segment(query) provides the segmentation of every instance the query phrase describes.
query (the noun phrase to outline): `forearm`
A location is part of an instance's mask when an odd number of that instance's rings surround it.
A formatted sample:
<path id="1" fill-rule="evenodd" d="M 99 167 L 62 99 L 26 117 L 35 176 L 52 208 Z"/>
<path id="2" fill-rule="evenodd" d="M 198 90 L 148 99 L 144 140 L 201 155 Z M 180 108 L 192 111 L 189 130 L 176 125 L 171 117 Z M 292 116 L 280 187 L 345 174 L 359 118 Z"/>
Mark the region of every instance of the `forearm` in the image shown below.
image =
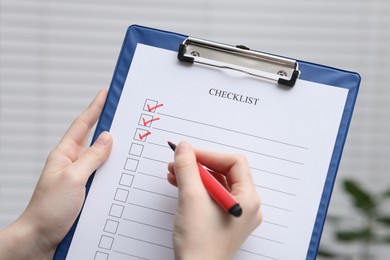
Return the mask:
<path id="1" fill-rule="evenodd" d="M 26 223 L 23 219 L 19 219 L 5 229 L 0 231 L 0 259 L 5 260 L 16 260 L 39 259 L 52 259 L 54 252 L 55 248 L 45 244 L 45 238 L 40 235 L 38 230 L 30 223 Z"/>

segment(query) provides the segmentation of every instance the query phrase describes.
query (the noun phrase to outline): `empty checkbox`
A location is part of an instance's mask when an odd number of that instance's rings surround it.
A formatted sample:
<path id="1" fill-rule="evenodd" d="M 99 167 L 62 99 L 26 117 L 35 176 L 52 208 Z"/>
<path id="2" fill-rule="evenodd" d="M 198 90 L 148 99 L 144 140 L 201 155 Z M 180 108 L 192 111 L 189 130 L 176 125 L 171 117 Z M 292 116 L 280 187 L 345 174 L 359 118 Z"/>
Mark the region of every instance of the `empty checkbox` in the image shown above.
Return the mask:
<path id="1" fill-rule="evenodd" d="M 122 173 L 119 183 L 119 184 L 124 186 L 131 187 L 134 179 L 134 175 L 129 174 L 125 173 Z"/>
<path id="2" fill-rule="evenodd" d="M 131 155 L 140 157 L 142 154 L 144 146 L 140 144 L 134 143 L 132 143 L 130 148 L 129 153 Z"/>
<path id="3" fill-rule="evenodd" d="M 102 235 L 99 243 L 99 247 L 104 249 L 111 250 L 111 249 L 114 239 L 113 237 L 109 237 L 109 236 Z"/>
<path id="4" fill-rule="evenodd" d="M 118 188 L 115 194 L 114 200 L 122 202 L 126 202 L 127 200 L 127 199 L 129 192 L 128 190 L 123 190 L 125 189 Z"/>
<path id="5" fill-rule="evenodd" d="M 124 208 L 125 207 L 117 204 L 112 204 L 109 214 L 109 215 L 114 217 L 121 218 L 123 213 Z"/>
<path id="6" fill-rule="evenodd" d="M 129 158 L 127 158 L 124 168 L 126 170 L 135 172 L 137 169 L 139 161 L 135 159 Z"/>
<path id="7" fill-rule="evenodd" d="M 94 260 L 107 260 L 109 256 L 109 254 L 103 252 L 97 251 L 95 255 Z"/>
<path id="8" fill-rule="evenodd" d="M 116 234 L 118 227 L 119 223 L 120 222 L 116 221 L 110 219 L 107 219 L 104 229 L 105 232 Z"/>

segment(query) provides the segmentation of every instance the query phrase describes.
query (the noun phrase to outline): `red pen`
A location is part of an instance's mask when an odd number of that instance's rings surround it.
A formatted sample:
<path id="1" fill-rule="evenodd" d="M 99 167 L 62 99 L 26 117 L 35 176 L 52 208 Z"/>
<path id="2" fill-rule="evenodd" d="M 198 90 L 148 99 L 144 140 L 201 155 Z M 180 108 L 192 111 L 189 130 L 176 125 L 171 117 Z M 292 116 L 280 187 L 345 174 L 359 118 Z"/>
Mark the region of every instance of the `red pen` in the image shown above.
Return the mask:
<path id="1" fill-rule="evenodd" d="M 215 179 L 213 175 L 209 172 L 198 162 L 198 167 L 200 176 L 204 186 L 210 195 L 228 212 L 234 216 L 239 217 L 242 213 L 242 209 L 238 202 L 235 199 L 225 188 L 220 182 Z M 168 141 L 168 144 L 174 152 L 176 148 L 176 145 Z"/>

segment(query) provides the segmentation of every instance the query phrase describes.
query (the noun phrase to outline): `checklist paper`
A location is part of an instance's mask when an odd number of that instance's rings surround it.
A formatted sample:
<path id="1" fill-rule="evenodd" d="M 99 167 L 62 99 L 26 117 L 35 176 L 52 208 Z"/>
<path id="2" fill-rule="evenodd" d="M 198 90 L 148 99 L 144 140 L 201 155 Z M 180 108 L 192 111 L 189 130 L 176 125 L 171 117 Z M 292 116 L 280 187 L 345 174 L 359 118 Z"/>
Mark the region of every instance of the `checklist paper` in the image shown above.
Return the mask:
<path id="1" fill-rule="evenodd" d="M 299 79 L 293 88 L 280 87 L 275 83 L 234 72 L 197 65 L 181 64 L 176 57 L 177 53 L 159 48 L 138 44 L 127 77 L 110 130 L 114 140 L 112 152 L 106 163 L 96 172 L 66 259 L 159 259 L 174 259 L 171 237 L 177 201 L 177 188 L 170 185 L 166 179 L 168 162 L 173 161 L 173 153 L 166 141 L 177 143 L 185 139 L 197 148 L 225 153 L 244 154 L 247 158 L 253 175 L 255 188 L 262 200 L 263 222 L 248 238 L 237 253 L 234 259 L 306 259 L 307 252 L 348 92 L 345 88 L 332 87 Z"/>

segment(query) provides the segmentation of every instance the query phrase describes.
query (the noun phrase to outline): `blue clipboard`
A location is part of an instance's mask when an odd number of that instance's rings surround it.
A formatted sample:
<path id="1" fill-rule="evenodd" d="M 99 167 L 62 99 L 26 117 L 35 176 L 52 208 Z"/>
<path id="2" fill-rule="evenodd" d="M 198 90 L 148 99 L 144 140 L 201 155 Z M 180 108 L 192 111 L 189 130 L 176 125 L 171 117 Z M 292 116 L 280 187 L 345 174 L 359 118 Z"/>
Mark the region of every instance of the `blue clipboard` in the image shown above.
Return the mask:
<path id="1" fill-rule="evenodd" d="M 360 83 L 360 78 L 359 74 L 334 68 L 303 61 L 297 60 L 300 72 L 299 78 L 304 80 L 333 86 L 348 89 L 348 93 L 347 98 L 338 132 L 321 199 L 307 254 L 306 259 L 315 259 L 316 257 L 323 228 L 332 192 L 343 149 L 356 100 Z M 177 52 L 179 47 L 188 36 L 176 33 L 135 25 L 128 28 L 110 86 L 107 100 L 95 131 L 92 142 L 94 142 L 101 132 L 110 130 L 111 125 L 132 60 L 138 43 L 144 44 Z M 78 223 L 78 218 L 68 233 L 63 240 L 58 246 L 54 256 L 55 260 L 65 259 Z M 92 175 L 87 184 L 87 195 L 94 176 L 94 175 Z"/>

